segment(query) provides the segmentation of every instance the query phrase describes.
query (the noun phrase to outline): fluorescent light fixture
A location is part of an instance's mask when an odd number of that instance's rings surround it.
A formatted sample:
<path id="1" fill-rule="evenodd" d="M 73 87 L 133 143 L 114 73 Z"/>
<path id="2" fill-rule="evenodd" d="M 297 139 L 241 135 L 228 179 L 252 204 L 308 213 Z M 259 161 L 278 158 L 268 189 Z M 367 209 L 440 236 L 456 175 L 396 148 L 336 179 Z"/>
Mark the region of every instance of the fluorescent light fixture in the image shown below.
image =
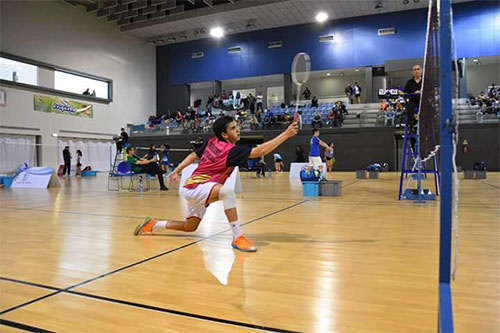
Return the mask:
<path id="1" fill-rule="evenodd" d="M 215 38 L 222 38 L 224 36 L 224 32 L 223 28 L 219 27 L 215 27 L 210 30 L 210 32 L 211 36 Z"/>
<path id="2" fill-rule="evenodd" d="M 326 76 L 331 76 L 331 73 L 326 73 Z"/>
<path id="3" fill-rule="evenodd" d="M 477 59 L 473 59 L 473 62 L 477 63 L 479 60 Z"/>
<path id="4" fill-rule="evenodd" d="M 52 137 L 58 137 L 58 133 L 52 133 Z"/>
<path id="5" fill-rule="evenodd" d="M 328 18 L 328 14 L 324 12 L 319 12 L 316 16 L 315 18 L 317 22 L 321 23 L 325 22 Z"/>
<path id="6" fill-rule="evenodd" d="M 359 72 L 360 70 L 359 69 L 355 69 L 355 72 Z"/>

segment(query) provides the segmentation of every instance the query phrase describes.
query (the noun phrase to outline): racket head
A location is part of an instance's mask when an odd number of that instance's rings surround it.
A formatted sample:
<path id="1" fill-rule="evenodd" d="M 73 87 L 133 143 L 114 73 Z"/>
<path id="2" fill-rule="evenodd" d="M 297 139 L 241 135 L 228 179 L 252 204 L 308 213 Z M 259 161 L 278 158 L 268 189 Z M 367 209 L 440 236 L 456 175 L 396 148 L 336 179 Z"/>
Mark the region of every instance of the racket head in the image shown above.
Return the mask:
<path id="1" fill-rule="evenodd" d="M 292 81 L 297 85 L 301 85 L 307 82 L 310 74 L 311 66 L 310 58 L 308 54 L 304 52 L 299 52 L 301 53 L 296 54 L 293 60 L 291 71 Z"/>

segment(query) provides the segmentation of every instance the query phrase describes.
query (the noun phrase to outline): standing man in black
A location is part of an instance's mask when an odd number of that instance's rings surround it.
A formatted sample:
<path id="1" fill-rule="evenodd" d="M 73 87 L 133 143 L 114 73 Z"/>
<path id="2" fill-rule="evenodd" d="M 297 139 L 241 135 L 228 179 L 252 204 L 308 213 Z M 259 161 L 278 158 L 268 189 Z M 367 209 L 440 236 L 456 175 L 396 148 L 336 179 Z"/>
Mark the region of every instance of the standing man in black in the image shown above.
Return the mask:
<path id="1" fill-rule="evenodd" d="M 417 124 L 418 118 L 418 109 L 420 101 L 420 95 L 421 91 L 422 87 L 422 70 L 420 65 L 417 64 L 412 67 L 413 74 L 413 78 L 407 81 L 405 88 L 405 93 L 409 94 L 414 93 L 418 93 L 419 95 L 407 96 L 406 110 L 407 118 L 407 123 L 410 128 Z"/>
<path id="2" fill-rule="evenodd" d="M 69 146 L 65 146 L 65 147 L 63 150 L 63 158 L 64 162 L 63 177 L 66 173 L 66 170 L 69 177 L 70 175 L 71 156 L 69 149 Z"/>

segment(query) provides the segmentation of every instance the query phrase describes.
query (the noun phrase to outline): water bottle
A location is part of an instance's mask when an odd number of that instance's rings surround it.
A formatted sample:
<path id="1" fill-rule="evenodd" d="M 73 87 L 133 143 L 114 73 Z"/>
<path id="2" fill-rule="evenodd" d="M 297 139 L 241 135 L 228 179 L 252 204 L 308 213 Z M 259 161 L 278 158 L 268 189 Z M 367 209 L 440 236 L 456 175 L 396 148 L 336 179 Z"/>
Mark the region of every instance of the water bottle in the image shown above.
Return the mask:
<path id="1" fill-rule="evenodd" d="M 272 172 L 270 168 L 269 167 L 268 174 L 268 179 L 272 179 Z"/>
<path id="2" fill-rule="evenodd" d="M 141 175 L 139 178 L 139 184 L 138 189 L 139 193 L 142 193 L 143 191 L 143 179 Z"/>

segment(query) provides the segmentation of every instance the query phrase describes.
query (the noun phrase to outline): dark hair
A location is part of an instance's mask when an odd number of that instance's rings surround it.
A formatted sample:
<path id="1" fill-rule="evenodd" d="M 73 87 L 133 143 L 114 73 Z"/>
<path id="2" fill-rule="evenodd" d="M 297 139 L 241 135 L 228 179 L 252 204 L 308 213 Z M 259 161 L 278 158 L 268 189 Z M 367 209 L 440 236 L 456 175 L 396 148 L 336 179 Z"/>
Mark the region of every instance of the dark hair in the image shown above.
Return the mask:
<path id="1" fill-rule="evenodd" d="M 219 118 L 214 122 L 213 127 L 213 131 L 216 136 L 219 140 L 224 141 L 224 139 L 222 136 L 223 133 L 226 133 L 228 124 L 234 121 L 234 118 L 229 116 L 224 116 Z"/>
<path id="2" fill-rule="evenodd" d="M 313 130 L 313 134 L 316 134 L 314 133 L 319 132 L 319 129 L 315 128 Z"/>
<path id="3" fill-rule="evenodd" d="M 82 154 L 81 150 L 77 150 L 76 154 L 79 156 L 82 156 Z"/>
<path id="4" fill-rule="evenodd" d="M 149 149 L 152 150 L 153 150 L 153 146 L 156 150 L 156 148 L 155 144 L 151 144 Z"/>

